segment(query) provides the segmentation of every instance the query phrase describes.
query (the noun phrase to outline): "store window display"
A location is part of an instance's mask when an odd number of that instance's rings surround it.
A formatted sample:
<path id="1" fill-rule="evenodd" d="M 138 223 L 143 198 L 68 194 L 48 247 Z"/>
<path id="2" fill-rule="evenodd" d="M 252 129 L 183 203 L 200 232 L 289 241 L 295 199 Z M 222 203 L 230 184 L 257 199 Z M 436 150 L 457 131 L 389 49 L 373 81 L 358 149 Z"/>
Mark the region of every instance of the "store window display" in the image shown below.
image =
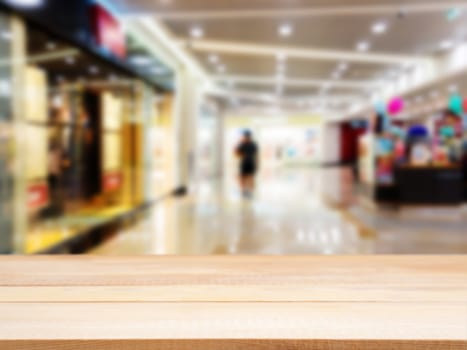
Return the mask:
<path id="1" fill-rule="evenodd" d="M 138 205 L 139 196 L 135 190 L 142 188 L 143 161 L 135 158 L 137 145 L 143 144 L 142 136 L 137 131 L 145 128 L 135 124 L 143 121 L 143 108 L 138 105 L 145 103 L 145 98 L 153 102 L 155 93 L 148 87 L 146 96 L 140 93 L 145 84 L 127 72 L 123 72 L 111 65 L 83 51 L 53 38 L 31 25 L 26 25 L 26 44 L 25 42 L 27 60 L 22 70 L 25 84 L 25 97 L 22 104 L 25 139 L 24 159 L 25 167 L 25 204 L 28 214 L 28 222 L 24 249 L 26 253 L 40 252 L 80 232 L 87 227 L 101 223 L 116 214 L 133 208 Z M 133 146 L 128 150 L 124 150 L 125 144 Z"/>

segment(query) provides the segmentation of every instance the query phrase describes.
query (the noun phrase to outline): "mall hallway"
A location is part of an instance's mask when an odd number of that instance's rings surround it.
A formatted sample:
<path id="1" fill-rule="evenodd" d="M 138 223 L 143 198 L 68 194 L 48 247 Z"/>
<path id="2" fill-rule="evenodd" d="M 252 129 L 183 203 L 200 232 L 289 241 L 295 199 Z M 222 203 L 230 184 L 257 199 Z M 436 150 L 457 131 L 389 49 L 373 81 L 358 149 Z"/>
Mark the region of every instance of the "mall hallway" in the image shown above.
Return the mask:
<path id="1" fill-rule="evenodd" d="M 435 209 L 418 211 L 372 210 L 360 206 L 358 198 L 353 198 L 352 173 L 348 168 L 303 169 L 294 168 L 278 170 L 263 171 L 255 197 L 251 201 L 240 196 L 234 177 L 220 184 L 207 181 L 198 183 L 193 194 L 181 199 L 173 198 L 163 200 L 153 207 L 145 220 L 120 233 L 90 253 L 100 255 L 137 255 L 141 254 L 222 255 L 226 254 L 253 255 L 295 255 L 324 254 L 328 255 L 365 254 L 452 254 L 467 253 L 467 236 L 462 234 L 465 215 L 460 209 L 453 215 L 453 210 L 448 211 L 451 216 L 443 217 L 444 209 Z"/>

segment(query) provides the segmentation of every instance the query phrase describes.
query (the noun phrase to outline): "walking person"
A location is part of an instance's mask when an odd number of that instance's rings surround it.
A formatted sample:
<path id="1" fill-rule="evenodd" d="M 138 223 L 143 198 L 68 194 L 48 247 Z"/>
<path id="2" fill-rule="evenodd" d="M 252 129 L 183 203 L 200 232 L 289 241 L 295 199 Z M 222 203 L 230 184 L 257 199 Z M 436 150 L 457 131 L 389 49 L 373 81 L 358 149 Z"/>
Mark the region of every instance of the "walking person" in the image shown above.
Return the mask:
<path id="1" fill-rule="evenodd" d="M 259 164 L 258 156 L 259 152 L 259 148 L 257 144 L 253 139 L 252 131 L 246 130 L 243 134 L 242 140 L 236 149 L 236 155 L 240 158 L 239 180 L 242 193 L 245 197 L 252 197 L 255 187 L 255 176 L 257 172 Z"/>

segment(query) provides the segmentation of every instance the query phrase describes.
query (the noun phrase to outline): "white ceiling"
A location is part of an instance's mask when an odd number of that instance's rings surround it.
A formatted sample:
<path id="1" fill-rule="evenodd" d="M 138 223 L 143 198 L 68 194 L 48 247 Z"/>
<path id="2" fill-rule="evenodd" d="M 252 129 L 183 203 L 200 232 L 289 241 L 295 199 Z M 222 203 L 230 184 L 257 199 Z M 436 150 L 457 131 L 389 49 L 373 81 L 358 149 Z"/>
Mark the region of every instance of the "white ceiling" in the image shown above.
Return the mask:
<path id="1" fill-rule="evenodd" d="M 406 59 L 430 56 L 440 53 L 440 42 L 447 40 L 461 42 L 467 40 L 467 1 L 432 0 L 225 0 L 112 0 L 115 6 L 123 15 L 152 17 L 166 25 L 169 30 L 185 44 L 185 48 L 198 60 L 208 73 L 216 77 L 221 86 L 228 86 L 231 91 L 239 90 L 254 93 L 276 93 L 278 85 L 284 85 L 279 90 L 282 98 L 303 98 L 321 96 L 329 97 L 353 94 L 365 99 L 373 90 L 367 86 L 349 87 L 352 82 L 372 83 L 390 78 L 400 73 Z M 302 50 L 300 55 L 290 55 L 283 64 L 283 76 L 280 80 L 276 79 L 278 62 L 275 56 L 266 54 L 276 50 L 287 54 L 291 49 Z M 357 43 L 363 40 L 371 42 L 370 50 L 355 58 Z M 388 25 L 387 31 L 379 36 L 371 32 L 372 24 L 382 21 Z M 456 20 L 449 21 L 445 13 L 454 6 L 465 9 Z M 293 27 L 293 34 L 285 38 L 278 35 L 278 26 L 287 24 Z M 190 30 L 195 27 L 202 28 L 203 36 L 199 38 L 190 38 Z M 337 77 L 332 74 L 342 62 L 348 63 L 348 68 Z M 309 80 L 315 82 L 307 86 L 295 86 L 293 80 Z M 208 61 L 210 53 L 219 57 L 219 64 Z M 248 82 L 230 83 L 237 78 L 249 78 Z M 256 52 L 255 48 L 269 50 L 264 53 Z M 200 47 L 205 43 L 210 44 L 206 50 Z M 325 89 L 327 80 L 332 84 L 330 88 Z M 219 65 L 225 66 L 225 72 L 219 69 Z M 316 81 L 322 82 L 322 86 L 315 86 Z M 226 50 L 224 46 L 237 48 Z M 269 85 L 263 82 L 269 78 Z"/>

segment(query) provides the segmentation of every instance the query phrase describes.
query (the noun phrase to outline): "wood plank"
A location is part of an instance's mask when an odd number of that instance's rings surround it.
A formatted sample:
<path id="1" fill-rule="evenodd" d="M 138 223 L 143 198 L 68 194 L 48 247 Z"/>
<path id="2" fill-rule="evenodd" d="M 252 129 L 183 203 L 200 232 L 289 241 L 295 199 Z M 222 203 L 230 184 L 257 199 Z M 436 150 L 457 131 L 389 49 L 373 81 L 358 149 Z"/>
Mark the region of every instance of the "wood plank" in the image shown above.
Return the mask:
<path id="1" fill-rule="evenodd" d="M 0 260 L 0 349 L 124 349 L 316 349 L 467 349 L 467 257 L 458 256 L 402 257 L 388 256 L 370 257 L 91 257 L 5 257 Z"/>
<path id="2" fill-rule="evenodd" d="M 327 339 L 350 340 L 354 339 L 375 340 L 412 340 L 415 336 L 421 339 L 433 341 L 442 340 L 467 340 L 467 303 L 323 303 L 312 303 L 114 303 L 13 303 L 0 305 L 0 339 L 9 340 L 80 339 L 84 340 L 127 339 L 307 339 Z"/>
<path id="3" fill-rule="evenodd" d="M 396 257 L 372 257 L 370 263 L 367 257 L 238 257 L 201 257 L 196 259 L 187 257 L 91 258 L 39 257 L 32 260 L 19 257 L 0 260 L 0 301 L 12 302 L 51 301 L 120 301 L 124 302 L 141 301 L 322 301 L 435 301 L 441 300 L 467 301 L 467 257 L 432 257 L 428 260 L 417 257 L 405 257 L 402 261 Z"/>
<path id="4" fill-rule="evenodd" d="M 465 342 L 461 341 L 417 341 L 395 340 L 374 341 L 370 340 L 347 340 L 343 341 L 331 340 L 279 340 L 271 339 L 251 340 L 231 339 L 227 340 L 221 339 L 212 339 L 210 340 L 90 340 L 62 340 L 56 341 L 52 340 L 40 341 L 5 341 L 1 343 L 3 350 L 129 350 L 246 350 L 360 350 L 438 350 L 442 349 L 457 350 L 466 350 Z"/>

